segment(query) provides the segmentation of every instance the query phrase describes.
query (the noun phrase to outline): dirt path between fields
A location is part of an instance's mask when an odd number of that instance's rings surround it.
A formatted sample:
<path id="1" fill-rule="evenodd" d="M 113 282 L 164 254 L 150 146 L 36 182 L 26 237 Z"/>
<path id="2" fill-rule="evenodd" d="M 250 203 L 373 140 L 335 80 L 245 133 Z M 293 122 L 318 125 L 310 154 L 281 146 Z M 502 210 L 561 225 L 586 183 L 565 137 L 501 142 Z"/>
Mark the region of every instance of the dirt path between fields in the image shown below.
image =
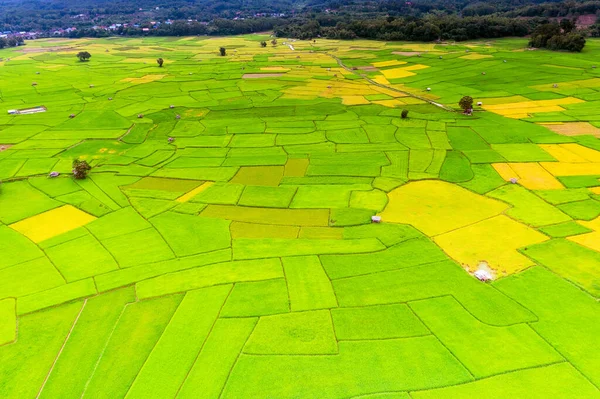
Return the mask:
<path id="1" fill-rule="evenodd" d="M 279 77 L 285 75 L 282 73 L 248 73 L 250 74 L 245 74 L 241 77 L 244 79 L 251 79 L 270 78 Z"/>

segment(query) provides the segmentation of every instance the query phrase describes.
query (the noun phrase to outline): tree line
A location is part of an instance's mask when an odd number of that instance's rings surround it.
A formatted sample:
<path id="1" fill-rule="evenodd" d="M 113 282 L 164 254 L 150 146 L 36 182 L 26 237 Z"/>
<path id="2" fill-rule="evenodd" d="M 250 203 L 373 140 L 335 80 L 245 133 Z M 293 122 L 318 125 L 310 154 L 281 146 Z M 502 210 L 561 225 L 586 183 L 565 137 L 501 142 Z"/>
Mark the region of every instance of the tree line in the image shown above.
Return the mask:
<path id="1" fill-rule="evenodd" d="M 19 45 L 23 45 L 24 41 L 22 37 L 18 36 L 10 36 L 6 38 L 0 36 L 0 49 L 2 49 L 8 47 L 15 47 Z"/>
<path id="2" fill-rule="evenodd" d="M 293 37 L 304 39 L 310 39 L 316 37 L 325 37 L 335 39 L 345 39 L 362 38 L 389 41 L 407 40 L 413 41 L 453 40 L 460 41 L 484 38 L 494 38 L 512 36 L 522 37 L 530 33 L 533 27 L 530 21 L 491 16 L 481 17 L 462 17 L 455 15 L 428 15 L 422 18 L 410 17 L 403 18 L 383 17 L 368 19 L 354 19 L 334 21 L 325 21 L 323 25 L 319 19 L 298 19 L 289 23 L 275 27 L 276 36 Z"/>
<path id="3" fill-rule="evenodd" d="M 236 35 L 274 30 L 277 36 L 304 39 L 320 37 L 339 39 L 361 38 L 390 41 L 404 40 L 417 41 L 490 39 L 509 36 L 520 37 L 535 33 L 531 41 L 532 46 L 558 50 L 579 51 L 585 44 L 585 35 L 600 36 L 600 24 L 594 25 L 585 32 L 575 30 L 567 32 L 558 24 L 558 35 L 556 29 L 557 19 L 564 17 L 571 20 L 582 13 L 600 12 L 600 0 L 581 1 L 545 2 L 538 0 L 497 0 L 493 2 L 462 0 L 308 0 L 299 7 L 291 0 L 216 0 L 139 0 L 135 3 L 130 0 L 81 0 L 66 7 L 66 0 L 6 0 L 0 3 L 0 30 L 18 26 L 45 30 L 52 26 L 73 26 L 77 29 L 64 34 L 70 37 L 103 37 L 115 35 L 138 36 Z M 286 16 L 256 16 L 257 12 L 287 12 Z M 94 28 L 97 25 L 124 24 L 111 30 Z M 165 18 L 173 18 L 172 22 L 164 24 Z M 151 21 L 164 21 L 153 25 Z M 85 14 L 76 14 L 85 10 Z"/>
<path id="4" fill-rule="evenodd" d="M 529 45 L 538 48 L 547 48 L 551 50 L 563 50 L 575 52 L 580 52 L 585 45 L 586 41 L 583 36 L 575 31 L 575 24 L 572 20 L 564 19 L 559 22 L 561 23 L 551 22 L 540 25 L 533 31 Z"/>

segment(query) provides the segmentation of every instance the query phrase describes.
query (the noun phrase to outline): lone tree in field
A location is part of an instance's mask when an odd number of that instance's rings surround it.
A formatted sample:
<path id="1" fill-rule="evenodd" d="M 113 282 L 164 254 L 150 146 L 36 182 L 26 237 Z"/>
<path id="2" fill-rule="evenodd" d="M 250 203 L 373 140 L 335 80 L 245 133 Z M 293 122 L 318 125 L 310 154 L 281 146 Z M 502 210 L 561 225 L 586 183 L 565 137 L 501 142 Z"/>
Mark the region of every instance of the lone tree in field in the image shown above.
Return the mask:
<path id="1" fill-rule="evenodd" d="M 219 52 L 220 52 L 220 56 L 226 56 L 226 48 L 222 47 L 220 47 Z"/>
<path id="2" fill-rule="evenodd" d="M 409 111 L 405 109 L 401 111 L 401 117 L 402 119 L 406 119 L 408 116 Z"/>
<path id="3" fill-rule="evenodd" d="M 162 67 L 164 62 L 165 61 L 161 58 L 158 58 L 156 61 L 159 67 Z"/>
<path id="4" fill-rule="evenodd" d="M 465 111 L 462 113 L 470 115 L 472 113 L 473 103 L 473 98 L 469 96 L 463 96 L 459 102 L 459 106 Z"/>
<path id="5" fill-rule="evenodd" d="M 262 48 L 263 46 L 263 48 L 267 46 L 267 45 L 266 41 L 261 41 L 260 44 Z"/>
<path id="6" fill-rule="evenodd" d="M 87 161 L 84 160 L 74 159 L 72 166 L 72 170 L 74 178 L 77 179 L 85 179 L 87 175 L 87 173 L 91 170 L 91 166 L 89 165 Z"/>
<path id="7" fill-rule="evenodd" d="M 91 57 L 91 55 L 89 52 L 85 51 L 81 51 L 76 55 L 78 59 L 79 57 L 80 62 L 88 61 Z"/>

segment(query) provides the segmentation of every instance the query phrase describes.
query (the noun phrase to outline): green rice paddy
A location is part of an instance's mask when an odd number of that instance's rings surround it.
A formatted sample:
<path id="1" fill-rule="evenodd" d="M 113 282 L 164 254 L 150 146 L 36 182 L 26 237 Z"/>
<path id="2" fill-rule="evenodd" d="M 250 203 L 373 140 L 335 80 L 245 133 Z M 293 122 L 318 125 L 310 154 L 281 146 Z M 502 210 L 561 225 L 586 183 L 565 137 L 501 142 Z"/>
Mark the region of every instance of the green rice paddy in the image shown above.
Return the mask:
<path id="1" fill-rule="evenodd" d="M 50 39 L 29 42 L 27 46 L 0 51 L 0 398 L 414 398 L 600 398 L 600 112 L 600 41 L 591 38 L 581 54 L 526 50 L 524 39 L 439 44 L 357 41 L 285 41 L 262 48 L 263 35 L 220 38 L 164 38 Z M 73 180 L 70 165 L 75 158 L 87 160 L 93 168 L 85 180 Z M 477 103 L 472 116 L 461 114 L 457 104 L 467 94 Z M 45 112 L 13 115 L 6 111 L 45 106 Z M 493 281 L 480 282 L 473 273 L 483 268 L 492 272 Z M 90 62 L 79 62 L 74 54 L 84 50 L 92 54 Z"/>

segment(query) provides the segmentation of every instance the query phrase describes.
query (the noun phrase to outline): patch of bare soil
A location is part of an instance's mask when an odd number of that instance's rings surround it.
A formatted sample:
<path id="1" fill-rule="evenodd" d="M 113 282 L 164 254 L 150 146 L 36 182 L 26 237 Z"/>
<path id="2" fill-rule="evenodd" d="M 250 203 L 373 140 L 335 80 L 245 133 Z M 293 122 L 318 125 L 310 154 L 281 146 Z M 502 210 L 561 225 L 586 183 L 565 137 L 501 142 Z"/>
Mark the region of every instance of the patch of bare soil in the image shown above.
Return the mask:
<path id="1" fill-rule="evenodd" d="M 558 134 L 566 136 L 570 136 L 591 135 L 600 138 L 600 129 L 594 126 L 587 122 L 567 122 L 563 124 L 541 124 L 544 126 Z"/>
<path id="2" fill-rule="evenodd" d="M 43 53 L 48 52 L 63 51 L 75 49 L 73 47 L 65 46 L 52 46 L 54 47 L 34 48 L 23 48 L 20 52 L 25 54 L 32 53 Z"/>
<path id="3" fill-rule="evenodd" d="M 406 56 L 413 56 L 421 54 L 419 53 L 421 52 L 409 51 L 396 51 L 391 54 Z"/>
<path id="4" fill-rule="evenodd" d="M 11 145 L 4 145 L 0 144 L 0 152 L 2 152 L 10 148 L 11 147 L 13 146 Z"/>
<path id="5" fill-rule="evenodd" d="M 577 27 L 580 28 L 586 28 L 590 26 L 595 24 L 597 18 L 596 14 L 584 14 L 586 15 L 581 15 L 577 18 L 576 23 Z"/>
<path id="6" fill-rule="evenodd" d="M 280 77 L 284 75 L 283 73 L 268 73 L 264 74 L 258 73 L 251 73 L 249 74 L 245 74 L 241 77 L 244 79 L 252 79 L 265 78 L 269 78 Z"/>
<path id="7" fill-rule="evenodd" d="M 372 66 L 359 66 L 358 69 L 360 70 L 372 72 L 377 71 L 379 70 L 376 67 Z"/>

